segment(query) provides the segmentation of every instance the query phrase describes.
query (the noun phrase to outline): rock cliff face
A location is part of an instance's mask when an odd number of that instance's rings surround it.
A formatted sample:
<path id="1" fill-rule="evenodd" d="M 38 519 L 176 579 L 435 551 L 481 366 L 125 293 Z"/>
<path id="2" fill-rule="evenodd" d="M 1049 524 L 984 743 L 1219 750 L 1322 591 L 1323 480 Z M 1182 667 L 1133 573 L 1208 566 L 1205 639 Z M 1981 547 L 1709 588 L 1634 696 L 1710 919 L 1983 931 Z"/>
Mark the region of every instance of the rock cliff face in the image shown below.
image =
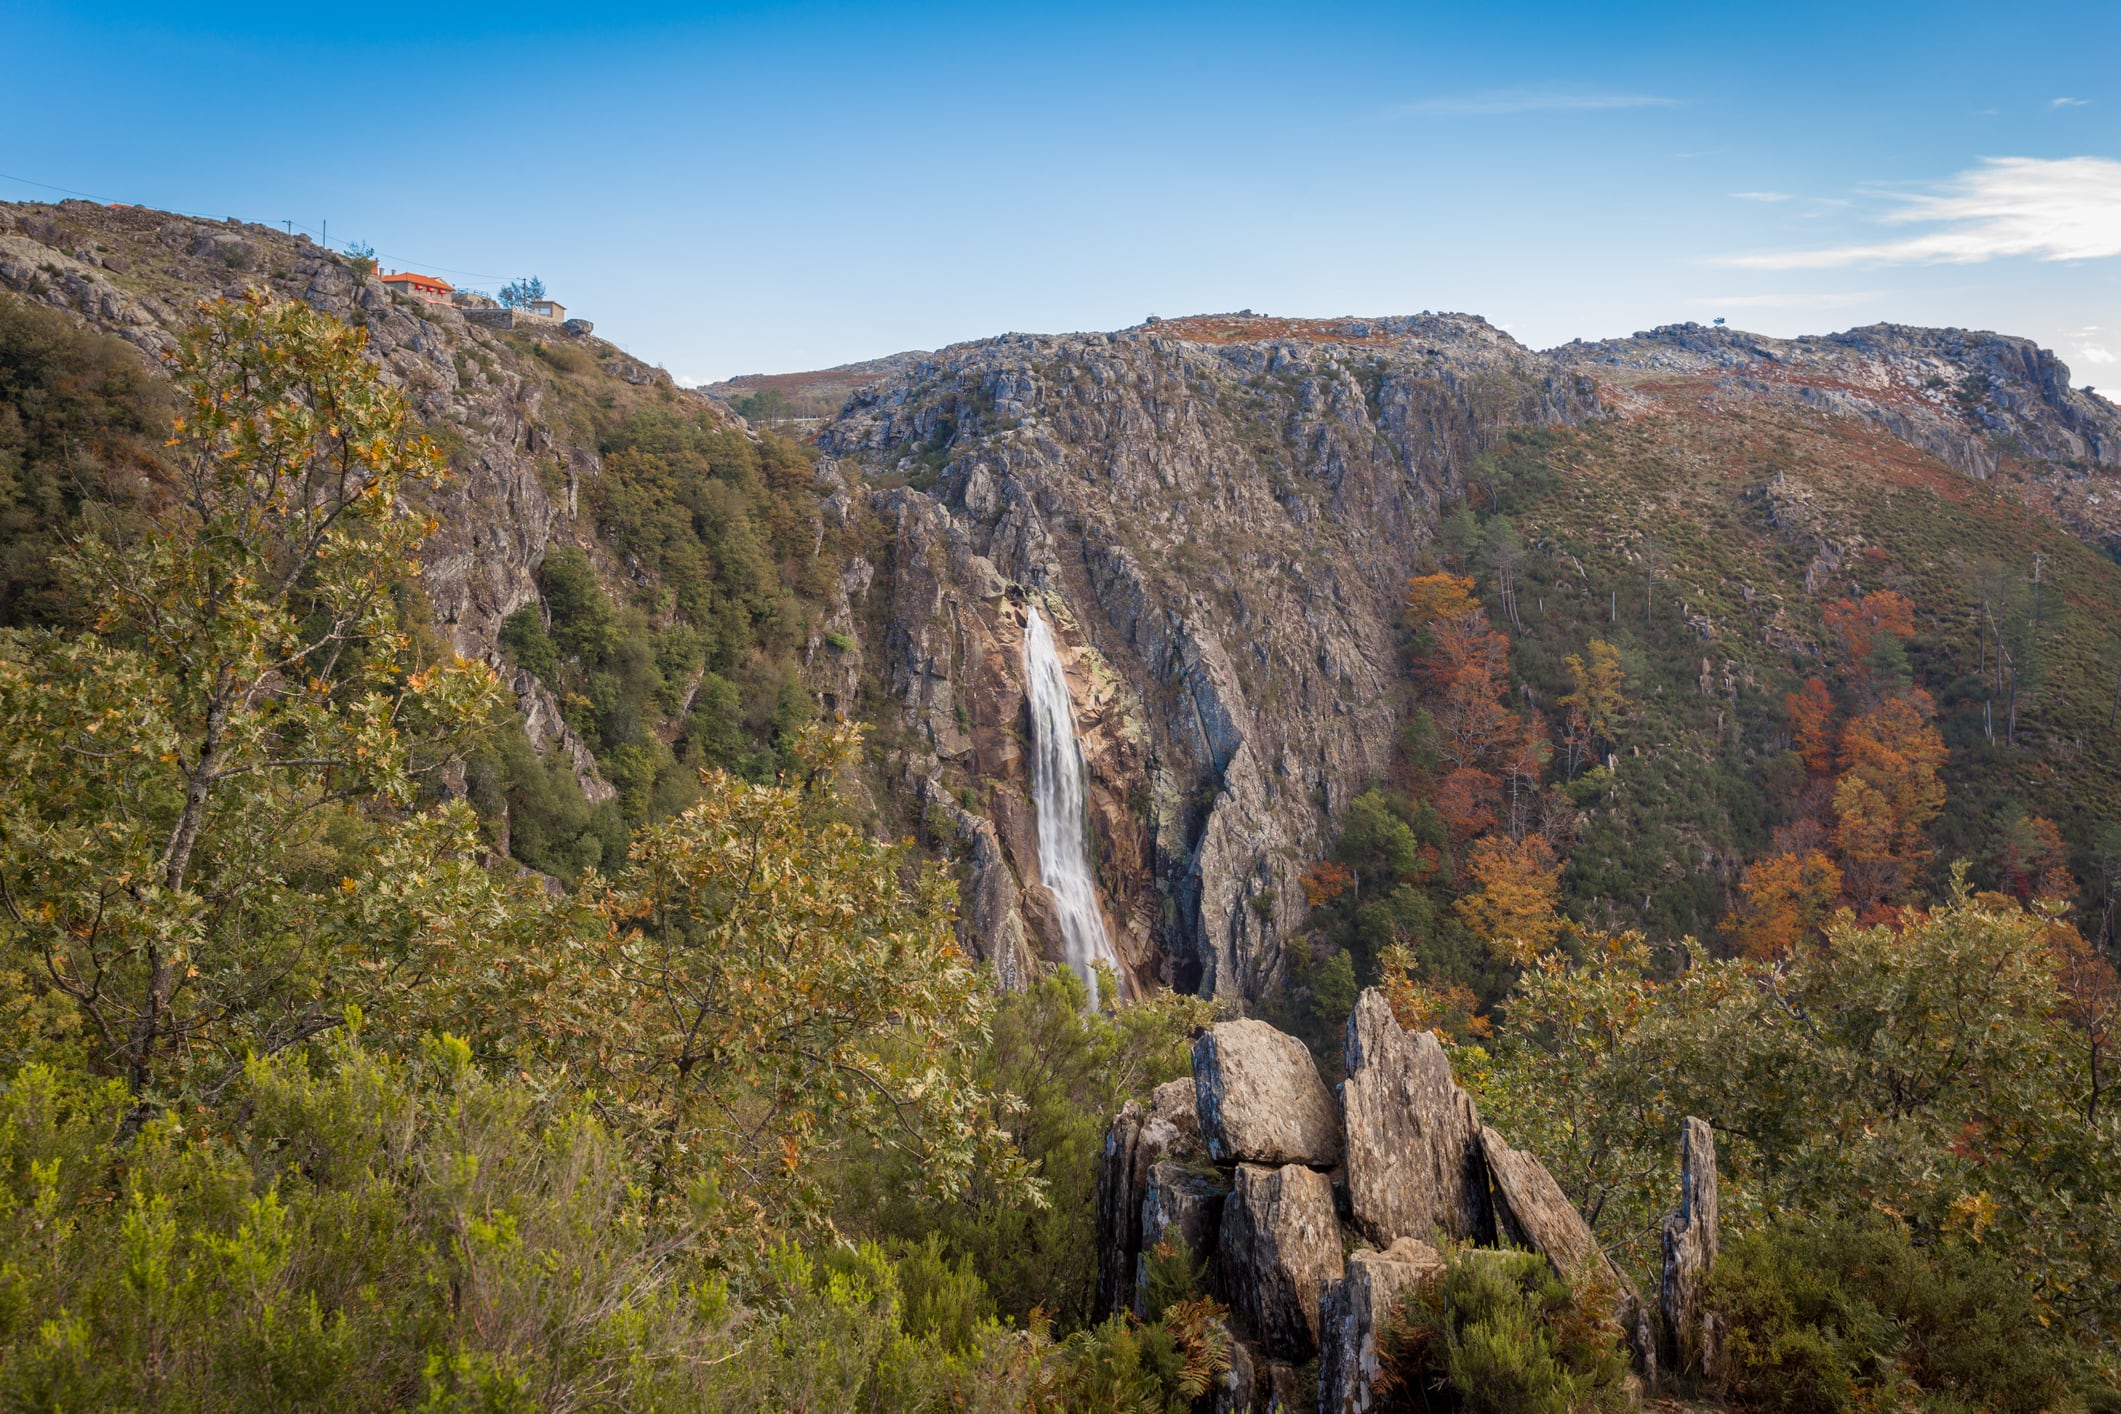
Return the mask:
<path id="1" fill-rule="evenodd" d="M 262 289 L 364 327 L 370 351 L 447 455 L 452 475 L 426 502 L 438 526 L 422 550 L 421 579 L 436 624 L 460 654 L 500 664 L 498 629 L 508 615 L 538 597 L 534 575 L 552 544 L 570 539 L 594 546 L 594 529 L 576 521 L 578 488 L 600 470 L 593 431 L 555 397 L 550 356 L 621 391 L 687 402 L 717 412 L 720 405 L 675 388 L 666 374 L 579 330 L 556 326 L 514 338 L 468 323 L 463 311 L 391 292 L 355 262 L 296 236 L 255 224 L 204 221 L 151 210 L 69 202 L 48 206 L 0 205 L 0 289 L 64 310 L 85 326 L 124 338 L 154 362 L 172 350 L 200 300 Z M 593 803 L 611 796 L 587 747 L 565 725 L 549 692 L 528 673 L 510 673 L 533 744 L 556 741 Z"/>
<path id="2" fill-rule="evenodd" d="M 1582 420 L 1598 411 L 1590 381 L 1468 316 L 1423 316 L 1379 321 L 1180 320 L 1111 335 L 1008 337 L 942 350 L 859 392 L 819 437 L 827 453 L 862 468 L 891 541 L 880 678 L 915 734 L 901 769 L 933 794 L 979 794 L 1011 880 L 990 884 L 975 860 L 977 897 L 1021 896 L 1025 938 L 1050 959 L 1053 933 L 1040 925 L 1034 835 L 1025 818 L 1020 606 L 1035 597 L 1055 623 L 1080 716 L 1102 893 L 1121 953 L 1137 980 L 1244 999 L 1262 995 L 1279 977 L 1281 943 L 1303 911 L 1296 878 L 1325 842 L 1334 814 L 1387 766 L 1397 725 L 1395 621 L 1400 586 L 1474 458 L 1516 426 Z M 1018 931 L 1003 923 L 996 942 L 972 941 L 993 953 L 1013 948 Z"/>

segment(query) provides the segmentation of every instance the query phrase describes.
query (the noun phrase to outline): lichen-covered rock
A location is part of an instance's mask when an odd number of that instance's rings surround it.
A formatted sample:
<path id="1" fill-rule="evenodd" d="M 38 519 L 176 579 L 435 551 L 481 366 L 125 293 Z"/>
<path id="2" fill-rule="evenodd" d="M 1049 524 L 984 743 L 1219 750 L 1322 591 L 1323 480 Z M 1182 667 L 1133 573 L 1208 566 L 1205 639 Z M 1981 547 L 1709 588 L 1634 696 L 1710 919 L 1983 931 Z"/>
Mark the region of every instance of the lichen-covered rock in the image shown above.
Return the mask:
<path id="1" fill-rule="evenodd" d="M 1383 1247 L 1404 1236 L 1430 1240 L 1437 1234 L 1460 1241 L 1484 1241 L 1492 1234 L 1478 1114 L 1472 1100 L 1455 1084 L 1449 1060 L 1433 1033 L 1403 1031 L 1379 990 L 1364 991 L 1347 1023 L 1344 1056 L 1347 1076 L 1341 1088 L 1344 1109 L 1347 1184 L 1353 1220 L 1366 1238 Z"/>
<path id="2" fill-rule="evenodd" d="M 1556 1273 L 1574 1281 L 1590 1273 L 1601 1277 L 1619 1292 L 1616 1313 L 1640 1374 L 1654 1383 L 1657 1362 L 1656 1339 L 1649 1311 L 1633 1284 L 1604 1252 L 1583 1217 L 1537 1157 L 1512 1148 L 1494 1129 L 1482 1128 L 1482 1147 L 1491 1183 L 1491 1195 L 1498 1234 L 1545 1257 Z"/>
<path id="3" fill-rule="evenodd" d="M 1231 1193 L 1224 1203 L 1218 1251 L 1220 1273 L 1240 1330 L 1267 1355 L 1298 1362 L 1309 1360 L 1317 1352 L 1321 1294 L 1326 1286 L 1343 1278 L 1343 1253 L 1331 1182 L 1327 1176 L 1297 1163 L 1274 1168 L 1244 1163 L 1237 1168 Z"/>
<path id="4" fill-rule="evenodd" d="M 1193 1076 L 1201 1134 L 1210 1156 L 1219 1163 L 1290 1164 L 1330 1167 L 1341 1161 L 1342 1145 L 1340 1113 L 1302 1042 L 1263 1022 L 1248 1019 L 1218 1023 L 1199 1036 L 1193 1049 Z"/>
<path id="5" fill-rule="evenodd" d="M 1427 1244 L 1404 1236 L 1384 1251 L 1360 1250 L 1348 1256 L 1345 1279 L 1328 1290 L 1321 1309 L 1321 1345 L 1319 1375 L 1319 1414 L 1356 1414 L 1377 1405 L 1381 1392 L 1377 1387 L 1382 1368 L 1379 1337 L 1405 1297 L 1427 1280 L 1440 1275 L 1445 1265 L 1439 1253 Z"/>
<path id="6" fill-rule="evenodd" d="M 1685 1122 L 1681 1150 L 1681 1193 L 1679 1205 L 1666 1219 L 1663 1228 L 1663 1266 L 1660 1293 L 1666 1343 L 1665 1354 L 1672 1370 L 1711 1379 L 1717 1375 L 1719 1363 L 1718 1321 L 1704 1306 L 1708 1281 L 1718 1249 L 1718 1180 L 1713 1130 L 1707 1122 L 1690 1116 Z"/>
<path id="7" fill-rule="evenodd" d="M 1130 1304 L 1142 1242 L 1143 1209 L 1153 1167 L 1164 1159 L 1197 1159 L 1203 1155 L 1191 1081 L 1177 1080 L 1158 1087 L 1147 1106 L 1129 1100 L 1109 1126 L 1100 1162 L 1097 1213 L 1098 1280 L 1094 1298 L 1096 1314 L 1101 1317 Z"/>
<path id="8" fill-rule="evenodd" d="M 1137 1318 L 1149 1318 L 1152 1255 L 1166 1239 L 1183 1249 L 1192 1263 L 1203 1266 L 1215 1259 L 1223 1206 L 1230 1186 L 1222 1171 L 1195 1163 L 1164 1159 L 1151 1166 L 1142 1205 L 1140 1241 L 1132 1305 Z"/>

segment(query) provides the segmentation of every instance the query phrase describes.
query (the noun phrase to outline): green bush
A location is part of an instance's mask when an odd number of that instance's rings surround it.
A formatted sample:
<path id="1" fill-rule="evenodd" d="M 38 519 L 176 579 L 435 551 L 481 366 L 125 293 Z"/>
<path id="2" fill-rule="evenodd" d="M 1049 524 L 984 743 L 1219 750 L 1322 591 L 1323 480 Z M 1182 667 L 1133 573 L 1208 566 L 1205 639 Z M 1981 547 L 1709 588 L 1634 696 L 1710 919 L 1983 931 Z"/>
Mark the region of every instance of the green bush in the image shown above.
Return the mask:
<path id="1" fill-rule="evenodd" d="M 1934 1411 L 1989 1410 L 2009 1414 L 2082 1407 L 2087 1394 L 2074 1349 L 2048 1332 L 2049 1323 L 2025 1284 L 2001 1257 L 1968 1240 L 1946 1240 L 1919 1246 L 1905 1224 L 1875 1214 L 1860 1218 L 1776 1224 L 1727 1243 L 1713 1275 L 1711 1305 L 1723 1316 L 1730 1396 L 1743 1407 L 1783 1414 L 1821 1414 L 1858 1408 L 1903 1407 Z"/>
<path id="2" fill-rule="evenodd" d="M 1556 1275 L 1543 1257 L 1522 1251 L 1449 1248 L 1444 1271 L 1408 1297 L 1383 1341 L 1387 1388 L 1406 1409 L 1462 1410 L 1469 1414 L 1580 1414 L 1629 1408 L 1628 1361 L 1613 1314 L 1614 1293 L 1595 1283 L 1576 1286 Z"/>
<path id="3" fill-rule="evenodd" d="M 1106 1125 L 1119 1106 L 1163 1081 L 1189 1073 L 1190 1032 L 1207 1017 L 1207 1005 L 1197 999 L 1165 995 L 1113 1011 L 1089 1009 L 1087 987 L 1072 971 L 1061 967 L 1027 990 L 999 998 L 977 1077 L 985 1089 L 1015 1097 L 997 1117 L 1043 1185 L 1044 1203 L 1036 1208 L 1003 1201 L 978 1178 L 941 1204 L 913 1195 L 908 1160 L 901 1158 L 853 1171 L 843 1219 L 848 1225 L 912 1244 L 935 1240 L 952 1261 L 971 1259 L 1001 1315 L 1023 1323 L 1040 1311 L 1066 1331 L 1089 1322 L 1096 1281 L 1095 1219 L 1097 1175 Z"/>

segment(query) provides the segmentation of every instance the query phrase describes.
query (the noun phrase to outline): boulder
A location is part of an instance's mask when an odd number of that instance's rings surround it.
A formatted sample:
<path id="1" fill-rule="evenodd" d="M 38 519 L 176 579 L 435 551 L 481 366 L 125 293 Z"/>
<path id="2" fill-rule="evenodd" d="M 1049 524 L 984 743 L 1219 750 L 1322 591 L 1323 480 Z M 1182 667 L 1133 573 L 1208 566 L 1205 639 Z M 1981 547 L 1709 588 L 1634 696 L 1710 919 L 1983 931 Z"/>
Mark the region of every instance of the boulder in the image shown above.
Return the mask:
<path id="1" fill-rule="evenodd" d="M 1371 988 L 1363 992 L 1347 1023 L 1345 1042 L 1346 1079 L 1343 1085 L 1347 1185 L 1353 1220 L 1366 1238 L 1384 1248 L 1402 1236 L 1430 1240 L 1439 1234 L 1460 1241 L 1490 1241 L 1493 1228 L 1482 1161 L 1480 1120 L 1472 1100 L 1454 1082 L 1450 1063 L 1435 1035 L 1425 1030 L 1410 1034 L 1401 1028 L 1382 993 Z"/>
<path id="2" fill-rule="evenodd" d="M 1259 1020 L 1237 1020 L 1216 1024 L 1199 1037 L 1193 1049 L 1193 1076 L 1201 1134 L 1210 1156 L 1218 1162 L 1274 1165 L 1301 1164 L 1324 1168 L 1338 1164 L 1343 1151 L 1339 1111 L 1302 1042 Z"/>
<path id="3" fill-rule="evenodd" d="M 1412 1238 L 1401 1238 L 1385 1251 L 1361 1250 L 1348 1257 L 1345 1278 L 1329 1290 L 1321 1308 L 1321 1347 L 1319 1371 L 1319 1414 L 1356 1414 L 1376 1406 L 1384 1393 L 1376 1388 L 1382 1370 L 1379 1339 L 1405 1298 L 1426 1280 L 1443 1272 L 1443 1259 L 1433 1247 Z"/>
<path id="4" fill-rule="evenodd" d="M 1099 1170 L 1097 1218 L 1098 1278 L 1094 1309 L 1100 1318 L 1130 1304 L 1140 1250 L 1143 1201 L 1147 1194 L 1151 1169 L 1161 1160 L 1198 1158 L 1202 1155 L 1192 1081 L 1179 1080 L 1157 1087 L 1147 1107 L 1130 1100 L 1108 1128 Z"/>
<path id="5" fill-rule="evenodd" d="M 1557 1274 L 1574 1281 L 1589 1273 L 1599 1275 L 1618 1291 L 1616 1312 L 1639 1372 L 1654 1383 L 1656 1364 L 1656 1341 L 1648 1310 L 1635 1286 L 1602 1250 L 1588 1224 L 1536 1156 L 1513 1149 L 1493 1128 L 1482 1128 L 1482 1150 L 1491 1182 L 1491 1197 L 1498 1234 L 1545 1257 Z"/>
<path id="6" fill-rule="evenodd" d="M 1213 1260 L 1217 1249 L 1222 1208 L 1230 1186 L 1220 1171 L 1181 1161 L 1163 1160 L 1151 1166 L 1141 1211 L 1141 1227 L 1134 1285 L 1133 1308 L 1137 1318 L 1148 1319 L 1150 1255 L 1167 1237 L 1183 1245 L 1196 1264 L 1203 1266 Z"/>
<path id="7" fill-rule="evenodd" d="M 1707 1284 L 1718 1249 L 1718 1181 L 1713 1130 L 1707 1122 L 1691 1116 L 1685 1120 L 1681 1149 L 1681 1192 L 1679 1206 L 1666 1218 L 1663 1228 L 1663 1266 L 1660 1293 L 1665 1339 L 1665 1354 L 1672 1370 L 1710 1380 L 1719 1374 L 1718 1321 L 1704 1306 Z"/>
<path id="8" fill-rule="evenodd" d="M 1224 1203 L 1218 1245 L 1220 1274 L 1238 1325 L 1266 1356 L 1302 1362 L 1311 1358 L 1318 1346 L 1320 1296 L 1325 1285 L 1341 1280 L 1345 1269 L 1331 1179 L 1298 1163 L 1274 1168 L 1244 1163 L 1236 1169 L 1232 1191 Z"/>

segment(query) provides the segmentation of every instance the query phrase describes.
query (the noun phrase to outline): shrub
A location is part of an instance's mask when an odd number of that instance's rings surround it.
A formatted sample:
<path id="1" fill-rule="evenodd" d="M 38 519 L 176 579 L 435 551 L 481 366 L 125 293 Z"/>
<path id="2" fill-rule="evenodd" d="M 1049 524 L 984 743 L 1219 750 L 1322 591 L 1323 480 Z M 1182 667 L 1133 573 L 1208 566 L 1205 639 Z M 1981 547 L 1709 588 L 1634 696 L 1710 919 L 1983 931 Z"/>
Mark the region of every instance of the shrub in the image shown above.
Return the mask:
<path id="1" fill-rule="evenodd" d="M 1727 1244 L 1713 1276 L 1711 1305 L 1724 1316 L 1729 1393 L 1741 1406 L 1781 1414 L 1824 1414 L 1845 1409 L 1899 1406 L 1941 1411 L 1982 1409 L 2004 1414 L 2079 1407 L 2075 1351 L 2051 1334 L 2029 1290 L 2001 1257 L 1964 1238 L 1918 1245 L 1906 1224 L 1875 1214 L 1862 1217 L 1776 1224 Z"/>
<path id="2" fill-rule="evenodd" d="M 1627 1362 L 1613 1314 L 1614 1293 L 1597 1283 L 1573 1284 L 1557 1276 L 1542 1256 L 1521 1251 L 1450 1248 L 1443 1272 L 1410 1295 L 1384 1338 L 1385 1388 L 1407 1409 L 1463 1410 L 1470 1414 L 1574 1414 L 1627 1408 Z"/>

